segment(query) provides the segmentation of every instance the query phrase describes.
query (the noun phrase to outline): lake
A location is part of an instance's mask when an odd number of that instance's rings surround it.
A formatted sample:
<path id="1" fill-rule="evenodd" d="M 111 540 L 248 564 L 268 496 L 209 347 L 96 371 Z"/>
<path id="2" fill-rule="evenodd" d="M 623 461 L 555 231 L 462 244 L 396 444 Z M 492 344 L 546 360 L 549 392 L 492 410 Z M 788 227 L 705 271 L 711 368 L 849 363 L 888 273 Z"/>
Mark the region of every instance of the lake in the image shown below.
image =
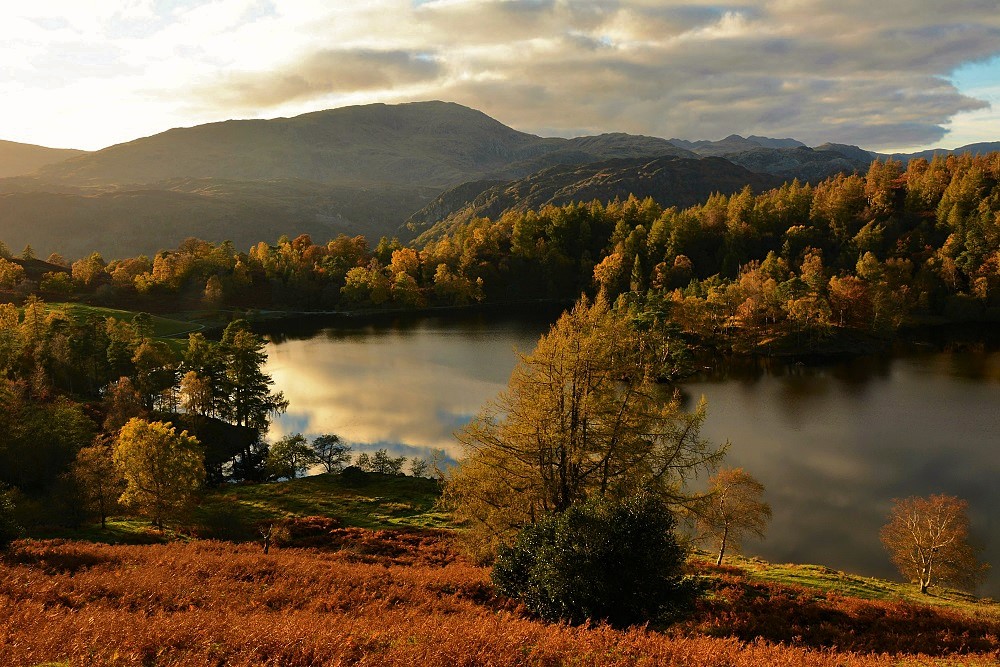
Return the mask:
<path id="1" fill-rule="evenodd" d="M 932 333 L 882 356 L 806 365 L 777 360 L 718 361 L 682 385 L 690 407 L 704 394 L 709 404 L 703 435 L 716 442 L 731 441 L 727 465 L 744 467 L 765 484 L 774 515 L 766 541 L 747 543 L 745 553 L 778 562 L 811 562 L 872 576 L 897 577 L 877 537 L 894 498 L 943 492 L 968 499 L 975 534 L 986 546 L 985 559 L 1000 569 L 1000 384 L 1000 346 L 988 330 L 976 331 L 956 345 L 956 334 Z M 506 386 L 518 350 L 528 352 L 559 312 L 540 307 L 526 314 L 462 314 L 315 319 L 283 324 L 269 336 L 267 371 L 290 402 L 289 410 L 272 425 L 272 437 L 298 432 L 311 436 L 333 431 L 360 452 L 385 448 L 397 456 L 428 456 L 437 449 L 456 459 L 462 453 L 452 434 Z M 1000 572 L 993 572 L 982 592 L 1000 598 Z"/>

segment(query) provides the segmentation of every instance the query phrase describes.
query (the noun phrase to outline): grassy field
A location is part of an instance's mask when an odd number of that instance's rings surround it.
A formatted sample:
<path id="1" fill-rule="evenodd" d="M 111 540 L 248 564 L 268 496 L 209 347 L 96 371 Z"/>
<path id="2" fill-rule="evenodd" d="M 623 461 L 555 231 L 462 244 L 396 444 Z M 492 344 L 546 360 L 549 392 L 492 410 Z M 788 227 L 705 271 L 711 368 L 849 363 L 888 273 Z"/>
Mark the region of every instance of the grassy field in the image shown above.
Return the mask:
<path id="1" fill-rule="evenodd" d="M 84 321 L 93 316 L 104 318 L 111 317 L 121 320 L 131 322 L 138 312 L 132 311 L 101 307 L 72 302 L 65 302 L 61 303 L 46 303 L 47 310 L 61 310 L 80 322 Z M 177 319 L 152 314 L 151 319 L 155 338 L 176 338 L 205 328 L 203 324 L 185 319 Z"/>
<path id="2" fill-rule="evenodd" d="M 353 482 L 339 474 L 322 474 L 289 481 L 264 484 L 226 487 L 209 493 L 195 515 L 195 521 L 204 521 L 216 513 L 241 516 L 252 523 L 284 518 L 319 516 L 336 519 L 342 526 L 377 529 L 396 528 L 446 528 L 451 526 L 449 515 L 436 507 L 440 489 L 435 481 L 425 478 L 391 476 L 369 473 Z"/>

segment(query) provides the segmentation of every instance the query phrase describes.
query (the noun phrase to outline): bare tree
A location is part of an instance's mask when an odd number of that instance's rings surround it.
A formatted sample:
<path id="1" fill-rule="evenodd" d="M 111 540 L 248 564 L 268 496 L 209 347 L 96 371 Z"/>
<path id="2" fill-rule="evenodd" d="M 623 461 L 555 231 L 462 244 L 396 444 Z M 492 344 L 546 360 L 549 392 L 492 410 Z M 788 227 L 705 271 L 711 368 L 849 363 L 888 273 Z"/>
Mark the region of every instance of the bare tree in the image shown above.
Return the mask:
<path id="1" fill-rule="evenodd" d="M 932 582 L 939 581 L 967 588 L 974 588 L 981 580 L 990 566 L 977 560 L 979 549 L 970 544 L 966 501 L 953 496 L 940 494 L 927 497 L 913 497 L 895 500 L 887 524 L 881 529 L 881 539 L 893 562 L 904 576 L 919 583 L 921 593 L 926 593 Z"/>
<path id="2" fill-rule="evenodd" d="M 741 468 L 723 468 L 710 478 L 709 492 L 699 513 L 698 524 L 704 531 L 717 540 L 719 546 L 717 565 L 721 564 L 727 548 L 738 552 L 747 533 L 762 539 L 772 515 L 771 506 L 762 500 L 765 486 Z"/>

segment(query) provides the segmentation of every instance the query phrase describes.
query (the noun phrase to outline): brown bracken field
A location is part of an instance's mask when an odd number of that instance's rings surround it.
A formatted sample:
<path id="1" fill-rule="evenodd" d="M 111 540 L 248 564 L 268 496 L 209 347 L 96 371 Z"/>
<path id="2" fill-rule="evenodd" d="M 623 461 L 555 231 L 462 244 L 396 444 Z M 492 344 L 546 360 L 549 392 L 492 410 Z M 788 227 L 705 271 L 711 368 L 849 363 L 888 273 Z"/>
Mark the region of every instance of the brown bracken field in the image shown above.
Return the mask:
<path id="1" fill-rule="evenodd" d="M 406 666 L 609 665 L 799 666 L 1000 665 L 1000 620 L 996 616 L 897 601 L 866 600 L 752 577 L 740 568 L 692 564 L 692 573 L 703 580 L 707 592 L 692 615 L 667 628 L 572 627 L 533 620 L 518 605 L 493 593 L 488 570 L 457 557 L 445 532 L 331 528 L 327 545 L 277 549 L 265 556 L 258 545 L 202 540 L 150 545 L 108 545 L 56 540 L 16 542 L 0 563 L 0 666 L 199 665 L 223 666 L 402 665 Z"/>

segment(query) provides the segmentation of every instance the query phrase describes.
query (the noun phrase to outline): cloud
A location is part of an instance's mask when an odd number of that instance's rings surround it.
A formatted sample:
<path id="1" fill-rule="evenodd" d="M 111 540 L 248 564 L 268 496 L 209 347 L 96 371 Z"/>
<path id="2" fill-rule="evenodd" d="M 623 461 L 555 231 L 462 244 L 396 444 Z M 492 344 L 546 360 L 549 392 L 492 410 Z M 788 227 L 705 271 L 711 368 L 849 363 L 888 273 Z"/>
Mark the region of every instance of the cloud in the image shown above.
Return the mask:
<path id="1" fill-rule="evenodd" d="M 240 108 L 272 107 L 289 102 L 331 94 L 375 90 L 387 90 L 435 79 L 441 72 L 440 66 L 430 54 L 399 51 L 379 51 L 367 49 L 325 50 L 310 54 L 301 60 L 274 72 L 258 73 L 243 72 L 225 75 L 209 87 L 207 94 L 226 106 Z"/>
<path id="2" fill-rule="evenodd" d="M 951 83 L 955 68 L 1000 54 L 1000 16 L 994 0 L 887 0 L 715 1 L 607 0 L 373 0 L 363 3 L 332 3 L 327 1 L 203 0 L 164 4 L 146 0 L 100 4 L 95 10 L 67 0 L 41 0 L 24 10 L 0 10 L 0 51 L 13 81 L 0 81 L 0 94 L 16 103 L 8 107 L 8 127 L 38 127 L 38 109 L 59 97 L 33 92 L 35 85 L 87 80 L 86 87 L 65 83 L 77 105 L 66 117 L 67 131 L 81 123 L 72 114 L 98 118 L 98 105 L 114 98 L 119 108 L 107 111 L 106 132 L 146 123 L 150 131 L 231 117 L 288 115 L 348 104 L 445 99 L 475 107 L 520 130 L 551 133 L 624 131 L 669 137 L 718 138 L 733 133 L 793 136 L 812 144 L 830 141 L 863 144 L 871 148 L 905 147 L 937 141 L 972 118 L 988 131 L 985 101 Z M 54 57 L 59 44 L 72 44 L 72 54 L 110 54 L 110 60 Z"/>

